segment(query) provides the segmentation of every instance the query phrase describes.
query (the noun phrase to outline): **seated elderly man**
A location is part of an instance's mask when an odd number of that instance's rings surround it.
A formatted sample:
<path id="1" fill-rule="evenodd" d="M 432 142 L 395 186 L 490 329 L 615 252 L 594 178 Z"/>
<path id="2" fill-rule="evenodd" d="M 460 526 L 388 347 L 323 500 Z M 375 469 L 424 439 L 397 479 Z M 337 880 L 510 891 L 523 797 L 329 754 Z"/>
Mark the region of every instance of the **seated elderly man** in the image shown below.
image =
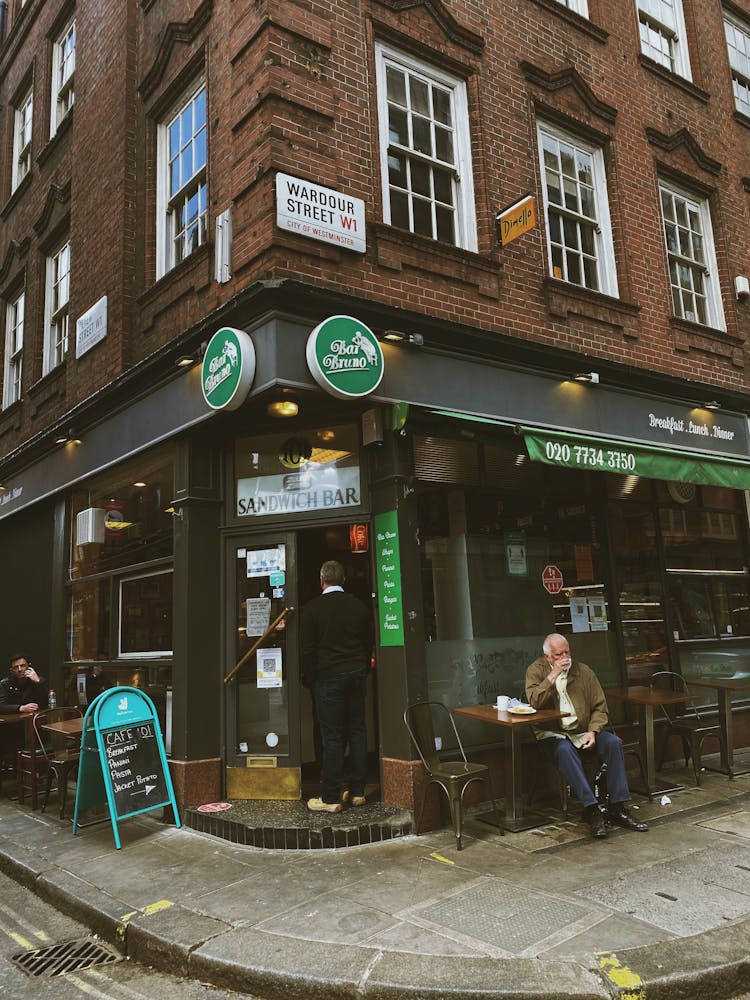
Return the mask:
<path id="1" fill-rule="evenodd" d="M 646 831 L 649 827 L 633 817 L 625 805 L 631 798 L 628 786 L 621 740 L 618 736 L 604 728 L 608 722 L 608 710 L 603 690 L 594 672 L 584 663 L 572 660 L 569 644 L 564 636 L 554 633 L 546 637 L 543 644 L 543 655 L 527 667 L 525 691 L 529 702 L 535 709 L 555 709 L 569 714 L 561 719 L 557 730 L 534 730 L 544 752 L 551 756 L 563 777 L 583 805 L 583 818 L 590 826 L 594 838 L 607 837 L 607 821 L 635 831 Z M 580 751 L 594 747 L 600 761 L 606 763 L 609 806 L 606 815 L 602 812 L 583 768 Z"/>

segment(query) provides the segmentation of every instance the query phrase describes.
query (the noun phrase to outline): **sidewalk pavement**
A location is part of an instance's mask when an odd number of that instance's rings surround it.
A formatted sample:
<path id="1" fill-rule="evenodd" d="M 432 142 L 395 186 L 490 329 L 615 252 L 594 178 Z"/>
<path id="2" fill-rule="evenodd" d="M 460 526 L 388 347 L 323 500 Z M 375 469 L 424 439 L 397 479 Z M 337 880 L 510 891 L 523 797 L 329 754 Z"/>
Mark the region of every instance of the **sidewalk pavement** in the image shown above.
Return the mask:
<path id="1" fill-rule="evenodd" d="M 200 833 L 165 825 L 153 813 L 121 822 L 122 850 L 116 851 L 109 823 L 82 829 L 73 838 L 69 821 L 0 799 L 0 869 L 143 964 L 271 1000 L 396 1000 L 522 998 L 593 1000 L 608 998 L 683 1000 L 733 997 L 750 989 L 750 775 L 731 779 L 707 772 L 702 787 L 672 793 L 670 805 L 635 797 L 639 817 L 652 823 L 648 834 L 614 829 L 606 840 L 593 842 L 583 824 L 573 819 L 501 838 L 495 828 L 469 817 L 460 853 L 450 830 L 338 850 L 276 851 L 240 846 Z"/>

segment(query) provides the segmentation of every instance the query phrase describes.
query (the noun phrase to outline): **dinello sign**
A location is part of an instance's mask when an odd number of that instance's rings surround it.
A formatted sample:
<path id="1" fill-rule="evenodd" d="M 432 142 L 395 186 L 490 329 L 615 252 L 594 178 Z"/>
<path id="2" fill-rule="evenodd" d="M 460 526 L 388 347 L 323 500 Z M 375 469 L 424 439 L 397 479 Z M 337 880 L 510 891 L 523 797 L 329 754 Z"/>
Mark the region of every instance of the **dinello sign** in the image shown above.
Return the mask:
<path id="1" fill-rule="evenodd" d="M 237 409 L 246 399 L 255 375 L 255 350 L 251 339 L 247 333 L 237 329 L 226 327 L 217 331 L 210 340 L 203 359 L 201 374 L 201 383 L 204 399 L 211 408 L 217 410 L 221 409 L 232 410 Z"/>
<path id="2" fill-rule="evenodd" d="M 376 337 L 368 327 L 353 317 L 338 315 L 324 320 L 309 335 L 306 348 L 307 363 L 311 373 L 320 387 L 333 396 L 344 399 L 363 397 L 373 392 L 381 382 L 384 372 L 384 361 L 381 347 Z"/>

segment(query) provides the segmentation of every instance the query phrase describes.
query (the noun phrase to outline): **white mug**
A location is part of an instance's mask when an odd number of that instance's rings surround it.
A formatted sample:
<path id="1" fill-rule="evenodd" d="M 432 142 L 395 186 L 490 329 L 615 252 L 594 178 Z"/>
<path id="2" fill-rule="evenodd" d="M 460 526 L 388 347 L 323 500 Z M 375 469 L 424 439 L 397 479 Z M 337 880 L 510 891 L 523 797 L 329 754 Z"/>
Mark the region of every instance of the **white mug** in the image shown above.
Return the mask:
<path id="1" fill-rule="evenodd" d="M 508 709 L 510 698 L 507 696 L 497 695 L 496 708 L 502 711 L 507 711 Z"/>

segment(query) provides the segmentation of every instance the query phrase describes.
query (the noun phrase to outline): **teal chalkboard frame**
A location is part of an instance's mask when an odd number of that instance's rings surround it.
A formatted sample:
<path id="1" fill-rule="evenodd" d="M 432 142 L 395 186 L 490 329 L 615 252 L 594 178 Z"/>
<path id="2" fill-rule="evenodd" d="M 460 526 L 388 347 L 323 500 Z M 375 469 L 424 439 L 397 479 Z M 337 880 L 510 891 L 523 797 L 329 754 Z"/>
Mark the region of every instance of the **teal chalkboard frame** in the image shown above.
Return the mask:
<path id="1" fill-rule="evenodd" d="M 84 716 L 73 826 L 73 835 L 78 831 L 80 811 L 107 803 L 116 847 L 121 847 L 118 825 L 120 820 L 168 806 L 172 807 L 177 827 L 181 825 L 168 766 L 160 724 L 154 704 L 146 694 L 134 687 L 116 687 L 104 691 L 93 700 Z M 156 800 L 138 808 L 123 808 L 123 796 L 116 793 L 112 775 L 112 761 L 107 752 L 108 745 L 122 746 L 137 754 L 139 760 L 144 756 L 140 750 L 146 740 L 155 740 L 155 745 L 148 745 L 148 769 L 158 768 L 148 778 L 155 779 L 150 787 L 144 778 L 136 787 L 133 796 L 143 794 L 145 802 L 149 793 L 148 789 L 157 791 Z"/>

